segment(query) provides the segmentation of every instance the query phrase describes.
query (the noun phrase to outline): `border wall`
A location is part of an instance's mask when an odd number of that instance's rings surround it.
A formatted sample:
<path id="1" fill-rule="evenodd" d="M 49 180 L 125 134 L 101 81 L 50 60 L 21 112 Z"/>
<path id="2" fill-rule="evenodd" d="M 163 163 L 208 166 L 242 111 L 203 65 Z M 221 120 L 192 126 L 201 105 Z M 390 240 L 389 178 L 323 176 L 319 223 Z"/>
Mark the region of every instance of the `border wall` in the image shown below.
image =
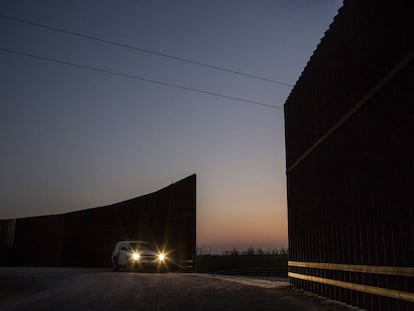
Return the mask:
<path id="1" fill-rule="evenodd" d="M 195 267 L 196 231 L 196 175 L 192 175 L 156 192 L 125 201 L 106 206 L 56 215 L 0 220 L 0 263 L 4 265 L 55 266 L 81 266 L 100 267 L 111 266 L 111 253 L 116 242 L 120 240 L 147 240 L 162 248 L 172 251 L 170 256 L 179 268 L 192 271 Z"/>
<path id="2" fill-rule="evenodd" d="M 346 0 L 311 57 L 285 104 L 285 112 L 289 245 L 289 276 L 291 284 L 310 292 L 369 310 L 414 310 L 414 304 L 414 112 L 414 34 L 413 30 L 414 4 L 408 1 L 393 2 Z"/>

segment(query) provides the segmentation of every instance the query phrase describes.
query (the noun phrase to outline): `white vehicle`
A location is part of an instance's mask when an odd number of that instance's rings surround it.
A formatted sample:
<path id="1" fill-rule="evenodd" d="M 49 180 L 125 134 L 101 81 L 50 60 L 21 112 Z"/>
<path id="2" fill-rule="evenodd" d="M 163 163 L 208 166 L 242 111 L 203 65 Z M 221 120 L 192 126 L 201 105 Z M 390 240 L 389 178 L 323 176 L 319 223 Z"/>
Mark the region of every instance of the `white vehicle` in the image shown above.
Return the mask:
<path id="1" fill-rule="evenodd" d="M 156 250 L 154 246 L 150 243 L 145 241 L 119 241 L 115 246 L 111 257 L 114 271 L 118 271 L 120 267 L 124 267 L 127 271 L 131 271 L 135 269 L 143 269 L 149 267 L 160 269 L 166 266 L 167 257 L 165 253 L 161 251 Z"/>

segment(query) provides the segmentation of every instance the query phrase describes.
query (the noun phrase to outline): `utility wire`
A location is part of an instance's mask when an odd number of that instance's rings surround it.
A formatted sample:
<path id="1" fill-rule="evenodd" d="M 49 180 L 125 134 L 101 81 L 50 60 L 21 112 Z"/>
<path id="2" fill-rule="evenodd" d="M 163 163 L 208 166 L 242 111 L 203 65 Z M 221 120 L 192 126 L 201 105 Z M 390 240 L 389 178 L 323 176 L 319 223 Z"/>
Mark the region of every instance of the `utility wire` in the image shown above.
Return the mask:
<path id="1" fill-rule="evenodd" d="M 209 68 L 226 72 L 255 79 L 264 81 L 288 87 L 293 87 L 293 85 L 285 82 L 277 81 L 255 75 L 233 70 L 214 65 L 209 64 L 200 62 L 155 51 L 121 43 L 104 39 L 81 33 L 67 30 L 34 22 L 0 14 L 0 18 L 10 20 L 21 23 L 54 31 L 71 35 L 92 40 L 104 43 L 137 51 L 155 55 L 171 59 L 178 61 L 185 62 Z"/>
<path id="2" fill-rule="evenodd" d="M 45 57 L 13 50 L 0 47 L 0 51 L 12 54 L 29 57 L 42 60 L 66 65 L 84 69 L 107 74 L 148 82 L 170 87 L 176 88 L 198 93 L 205 94 L 237 101 L 263 106 L 268 108 L 279 109 L 283 110 L 283 107 L 275 106 L 259 102 L 231 96 L 229 96 L 200 89 L 192 88 L 170 83 L 144 78 L 138 76 L 130 75 L 122 73 L 99 68 L 70 62 L 57 59 L 53 58 Z"/>

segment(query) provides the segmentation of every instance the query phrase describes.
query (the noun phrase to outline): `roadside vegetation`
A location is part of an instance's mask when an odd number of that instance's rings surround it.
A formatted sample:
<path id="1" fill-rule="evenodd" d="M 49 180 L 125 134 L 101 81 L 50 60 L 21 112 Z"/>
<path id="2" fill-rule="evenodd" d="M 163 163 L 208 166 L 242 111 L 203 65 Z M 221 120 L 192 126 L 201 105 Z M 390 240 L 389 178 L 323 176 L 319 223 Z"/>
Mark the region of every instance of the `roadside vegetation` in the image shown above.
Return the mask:
<path id="1" fill-rule="evenodd" d="M 264 250 L 260 248 L 256 249 L 251 247 L 243 251 L 236 249 L 228 250 L 224 251 L 220 254 L 212 254 L 211 252 L 201 248 L 197 249 L 197 272 L 242 275 L 260 275 L 280 277 L 286 277 L 287 275 L 288 250 L 283 248 L 279 249 L 270 249 Z"/>

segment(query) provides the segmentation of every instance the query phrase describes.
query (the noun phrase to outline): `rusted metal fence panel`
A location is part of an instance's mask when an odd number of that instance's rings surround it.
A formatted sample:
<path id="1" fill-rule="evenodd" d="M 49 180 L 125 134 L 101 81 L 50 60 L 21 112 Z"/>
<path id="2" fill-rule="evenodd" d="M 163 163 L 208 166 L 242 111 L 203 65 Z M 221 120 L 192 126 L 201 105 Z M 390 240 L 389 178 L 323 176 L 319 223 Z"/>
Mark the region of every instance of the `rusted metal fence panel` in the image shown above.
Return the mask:
<path id="1" fill-rule="evenodd" d="M 308 63 L 285 105 L 289 241 L 289 277 L 293 285 L 318 294 L 370 310 L 414 310 L 414 198 L 413 194 L 414 176 L 414 138 L 414 94 L 413 90 L 414 72 L 414 34 L 410 25 L 414 17 L 413 3 L 397 4 L 374 1 L 346 1 Z"/>
<path id="2" fill-rule="evenodd" d="M 194 270 L 195 264 L 196 232 L 196 176 L 192 175 L 156 192 L 129 200 L 107 206 L 78 211 L 59 215 L 55 215 L 25 218 L 14 220 L 0 220 L 0 263 L 12 265 L 69 266 L 110 266 L 112 249 L 118 240 L 148 240 L 160 248 L 173 252 L 168 256 L 177 264 L 171 267 L 183 267 L 187 270 Z"/>

